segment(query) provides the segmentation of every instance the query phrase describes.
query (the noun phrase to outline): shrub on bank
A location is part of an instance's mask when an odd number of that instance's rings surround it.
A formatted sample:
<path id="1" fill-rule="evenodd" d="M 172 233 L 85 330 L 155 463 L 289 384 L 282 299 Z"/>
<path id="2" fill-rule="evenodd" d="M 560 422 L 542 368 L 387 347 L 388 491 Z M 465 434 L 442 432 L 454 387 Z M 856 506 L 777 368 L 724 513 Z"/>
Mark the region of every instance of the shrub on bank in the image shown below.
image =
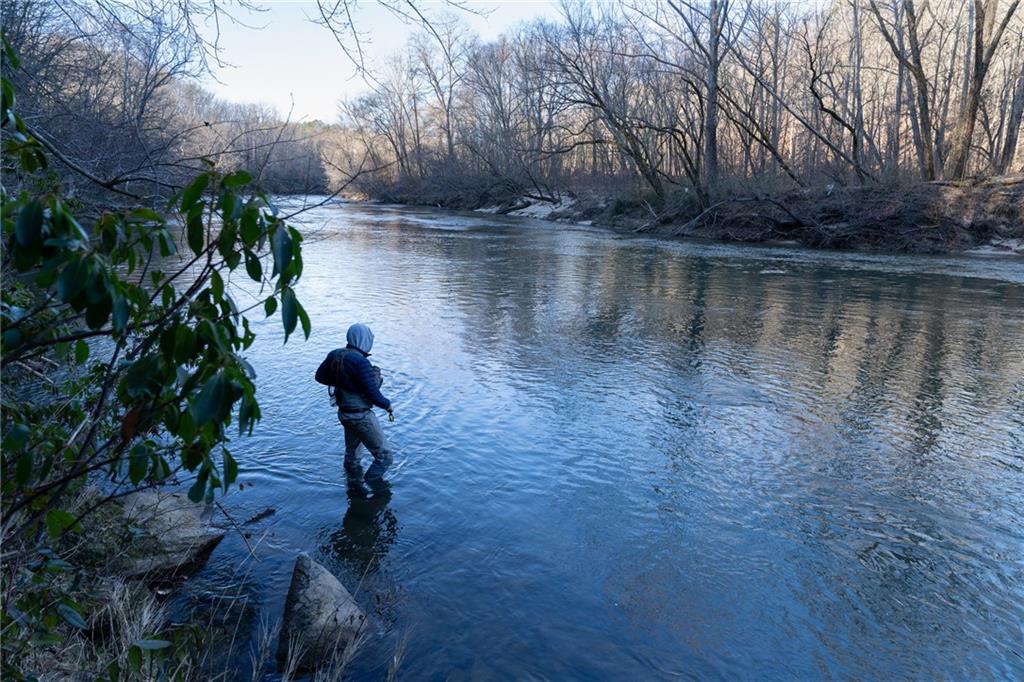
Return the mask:
<path id="1" fill-rule="evenodd" d="M 239 468 L 229 449 L 230 428 L 249 433 L 260 418 L 253 371 L 243 355 L 255 338 L 247 317 L 254 311 L 269 316 L 280 311 L 286 339 L 300 326 L 308 338 L 311 324 L 293 289 L 302 272 L 301 237 L 244 170 L 223 174 L 210 163 L 161 211 L 140 207 L 109 211 L 88 222 L 78 219 L 67 196 L 47 177 L 48 157 L 28 126 L 15 112 L 15 91 L 6 77 L 2 82 L 2 270 L 4 285 L 0 302 L 2 386 L 2 501 L 3 563 L 0 573 L 4 610 L 0 615 L 4 679 L 30 679 L 79 667 L 91 677 L 119 679 L 127 675 L 184 679 L 202 635 L 189 628 L 164 629 L 151 596 L 138 596 L 139 586 L 117 587 L 118 576 L 103 576 L 81 550 L 82 541 L 106 533 L 103 509 L 131 492 L 184 481 L 191 501 L 208 501 L 235 482 Z M 261 299 L 242 309 L 225 283 L 242 272 L 261 287 Z M 5 74 L 18 59 L 4 42 Z M 111 579 L 114 591 L 97 597 L 97 589 Z M 16 195 L 7 192 L 9 182 L 20 188 Z"/>

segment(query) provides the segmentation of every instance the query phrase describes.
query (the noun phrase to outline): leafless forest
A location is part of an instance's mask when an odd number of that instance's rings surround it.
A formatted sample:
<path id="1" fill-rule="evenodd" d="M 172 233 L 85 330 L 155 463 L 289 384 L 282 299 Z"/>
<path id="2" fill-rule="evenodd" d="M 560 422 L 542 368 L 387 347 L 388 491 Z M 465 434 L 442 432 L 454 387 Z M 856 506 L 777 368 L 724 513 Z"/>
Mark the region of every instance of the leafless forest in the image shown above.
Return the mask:
<path id="1" fill-rule="evenodd" d="M 455 3 L 423 17 L 414 4 L 382 3 L 423 21 L 404 50 L 382 63 L 365 63 L 348 1 L 320 0 L 319 21 L 339 39 L 338 63 L 323 68 L 357 68 L 366 76 L 368 94 L 341 102 L 336 122 L 284 123 L 288 113 L 218 101 L 195 82 L 220 55 L 206 25 L 229 19 L 216 4 L 187 0 L 70 0 L 4 0 L 3 31 L 23 60 L 13 79 L 19 88 L 24 118 L 76 183 L 141 196 L 161 195 L 178 186 L 208 158 L 222 166 L 254 168 L 267 188 L 277 192 L 346 191 L 371 198 L 474 208 L 523 201 L 557 203 L 565 193 L 603 194 L 656 215 L 692 215 L 727 197 L 837 187 L 890 187 L 1021 173 L 1024 158 L 1019 140 L 1024 114 L 1024 17 L 1019 0 L 747 0 L 564 2 L 560 19 L 524 24 L 493 42 L 480 41 L 466 26 L 465 9 Z"/>
<path id="2" fill-rule="evenodd" d="M 232 104 L 218 100 L 197 84 L 214 62 L 225 58 L 217 43 L 216 23 L 234 18 L 215 3 L 192 0 L 2 0 L 3 33 L 20 58 L 20 66 L 8 75 L 17 89 L 19 110 L 32 131 L 55 159 L 54 171 L 84 199 L 102 187 L 109 193 L 146 198 L 166 196 L 204 169 L 203 158 L 226 168 L 250 168 L 268 190 L 285 193 L 327 190 L 319 152 L 323 124 L 286 124 L 281 114 L 265 106 Z"/>
<path id="3" fill-rule="evenodd" d="M 1021 171 L 1018 143 L 1024 109 L 1024 24 L 1017 0 L 837 0 L 824 3 L 732 0 L 663 0 L 659 2 L 565 3 L 562 22 L 529 24 L 491 44 L 478 41 L 456 21 L 438 21 L 377 73 L 374 92 L 342 106 L 349 169 L 364 164 L 385 169 L 363 184 L 368 194 L 444 201 L 487 202 L 508 193 L 553 201 L 563 189 L 640 187 L 639 195 L 656 209 L 684 195 L 704 206 L 720 194 L 831 184 L 885 184 L 998 175 Z"/>

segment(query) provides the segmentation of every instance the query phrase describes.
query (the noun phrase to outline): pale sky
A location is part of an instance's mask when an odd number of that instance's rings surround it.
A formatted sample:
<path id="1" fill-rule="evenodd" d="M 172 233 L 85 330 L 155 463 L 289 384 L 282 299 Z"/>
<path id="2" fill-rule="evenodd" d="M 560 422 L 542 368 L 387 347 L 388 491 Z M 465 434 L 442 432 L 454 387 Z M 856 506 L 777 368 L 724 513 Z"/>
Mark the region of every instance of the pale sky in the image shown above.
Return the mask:
<path id="1" fill-rule="evenodd" d="M 237 17 L 254 28 L 237 25 L 221 24 L 222 59 L 233 66 L 216 69 L 216 81 L 209 79 L 203 84 L 224 100 L 241 103 L 266 103 L 275 107 L 282 116 L 287 115 L 294 101 L 292 121 L 312 120 L 335 121 L 338 99 L 365 91 L 366 87 L 327 29 L 309 20 L 319 14 L 314 0 L 270 0 L 259 4 L 267 11 L 252 14 L 235 12 Z M 484 40 L 492 39 L 513 26 L 537 17 L 553 18 L 559 16 L 555 0 L 470 1 L 465 4 L 481 14 L 460 11 L 443 2 L 417 0 L 417 6 L 427 15 L 446 12 L 458 15 Z M 393 14 L 370 0 L 358 2 L 354 20 L 365 37 L 364 47 L 370 64 L 400 50 L 417 26 L 405 24 Z"/>

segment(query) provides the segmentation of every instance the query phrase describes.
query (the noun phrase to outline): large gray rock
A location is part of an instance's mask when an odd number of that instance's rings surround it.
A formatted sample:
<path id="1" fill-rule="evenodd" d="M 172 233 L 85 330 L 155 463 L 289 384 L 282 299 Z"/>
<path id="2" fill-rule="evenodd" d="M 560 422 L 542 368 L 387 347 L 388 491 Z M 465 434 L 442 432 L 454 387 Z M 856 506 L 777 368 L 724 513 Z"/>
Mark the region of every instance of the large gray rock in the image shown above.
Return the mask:
<path id="1" fill-rule="evenodd" d="M 294 670 L 307 670 L 343 664 L 353 656 L 367 625 L 367 618 L 350 594 L 328 570 L 304 553 L 297 556 L 285 605 L 283 621 L 278 648 L 278 659 L 282 664 L 291 656 Z"/>
<path id="2" fill-rule="evenodd" d="M 210 529 L 209 522 L 209 510 L 206 506 L 194 503 L 181 493 L 170 493 L 147 489 L 127 496 L 122 501 L 123 518 L 133 532 L 129 545 L 121 555 L 126 562 L 124 573 L 129 576 L 149 575 L 154 576 L 182 575 L 199 567 L 225 535 Z"/>

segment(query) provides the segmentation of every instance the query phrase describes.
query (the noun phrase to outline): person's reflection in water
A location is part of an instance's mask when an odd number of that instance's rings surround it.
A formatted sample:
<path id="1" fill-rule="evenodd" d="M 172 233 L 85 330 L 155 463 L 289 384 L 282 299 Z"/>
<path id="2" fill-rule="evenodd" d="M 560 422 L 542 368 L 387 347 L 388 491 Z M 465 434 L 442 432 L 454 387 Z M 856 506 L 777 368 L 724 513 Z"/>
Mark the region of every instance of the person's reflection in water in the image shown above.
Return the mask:
<path id="1" fill-rule="evenodd" d="M 346 466 L 348 508 L 344 516 L 341 529 L 332 533 L 329 539 L 330 546 L 324 551 L 347 566 L 361 578 L 381 563 L 397 536 L 398 524 L 394 513 L 388 506 L 392 495 L 390 484 L 382 478 L 372 478 L 364 482 L 363 468 L 359 463 Z"/>

